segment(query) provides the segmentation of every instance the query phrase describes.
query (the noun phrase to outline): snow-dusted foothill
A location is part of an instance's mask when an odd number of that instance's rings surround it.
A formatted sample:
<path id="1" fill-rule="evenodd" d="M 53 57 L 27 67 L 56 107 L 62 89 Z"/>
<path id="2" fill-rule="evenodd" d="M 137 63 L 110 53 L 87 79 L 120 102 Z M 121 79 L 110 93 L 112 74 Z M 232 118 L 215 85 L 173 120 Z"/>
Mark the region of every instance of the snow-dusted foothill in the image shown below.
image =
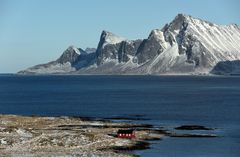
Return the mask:
<path id="1" fill-rule="evenodd" d="M 217 64 L 213 69 L 211 72 L 212 74 L 223 75 L 240 75 L 240 60 L 237 60 L 233 61 L 222 61 L 218 63 Z"/>

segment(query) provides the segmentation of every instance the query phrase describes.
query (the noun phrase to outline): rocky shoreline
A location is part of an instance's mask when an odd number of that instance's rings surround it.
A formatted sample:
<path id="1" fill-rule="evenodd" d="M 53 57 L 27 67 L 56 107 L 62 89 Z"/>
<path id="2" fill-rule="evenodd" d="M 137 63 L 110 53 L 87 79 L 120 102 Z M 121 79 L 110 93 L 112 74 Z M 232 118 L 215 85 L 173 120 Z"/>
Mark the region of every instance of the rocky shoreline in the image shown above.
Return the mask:
<path id="1" fill-rule="evenodd" d="M 214 135 L 179 134 L 175 132 L 154 128 L 153 126 L 146 124 L 139 124 L 119 123 L 113 122 L 110 120 L 98 120 L 89 118 L 73 117 L 48 117 L 28 116 L 4 115 L 0 115 L 0 154 L 5 157 L 18 156 L 44 157 L 51 156 L 100 156 L 123 157 L 136 156 L 130 152 L 136 150 L 146 149 L 150 148 L 149 140 L 159 140 L 165 137 L 196 137 L 200 138 L 207 137 L 218 137 Z M 117 131 L 120 129 L 129 129 L 127 128 L 135 129 L 136 138 L 128 139 L 117 138 Z M 206 129 L 204 126 L 193 126 L 181 126 L 176 129 Z"/>
<path id="2" fill-rule="evenodd" d="M 114 156 L 134 156 L 123 152 L 127 150 L 144 149 L 149 148 L 149 143 L 145 141 L 148 139 L 160 139 L 163 135 L 147 129 L 150 125 L 119 123 L 114 123 L 110 121 L 92 120 L 83 118 L 71 117 L 39 117 L 35 116 L 31 117 L 11 115 L 0 115 L 0 152 L 2 156 L 32 156 L 36 157 L 45 156 Z M 136 139 L 122 139 L 115 136 L 118 129 L 123 129 L 126 128 L 132 128 L 136 129 Z"/>

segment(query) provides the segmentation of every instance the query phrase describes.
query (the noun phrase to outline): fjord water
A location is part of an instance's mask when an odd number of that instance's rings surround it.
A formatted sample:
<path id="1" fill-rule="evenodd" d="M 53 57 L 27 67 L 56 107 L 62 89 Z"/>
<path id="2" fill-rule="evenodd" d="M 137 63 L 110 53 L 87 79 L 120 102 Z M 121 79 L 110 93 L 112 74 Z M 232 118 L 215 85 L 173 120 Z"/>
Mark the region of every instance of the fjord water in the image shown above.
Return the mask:
<path id="1" fill-rule="evenodd" d="M 136 122 L 152 124 L 156 127 L 163 127 L 166 129 L 171 129 L 177 126 L 188 124 L 203 125 L 209 127 L 218 128 L 210 133 L 222 136 L 217 138 L 165 138 L 160 141 L 153 141 L 150 150 L 137 151 L 133 153 L 143 156 L 180 157 L 227 157 L 238 157 L 240 154 L 240 77 L 220 77 L 198 76 L 69 76 L 31 76 L 9 75 L 0 75 L 0 114 L 36 115 L 53 116 L 73 116 L 92 117 L 109 118 L 116 117 L 141 118 Z"/>

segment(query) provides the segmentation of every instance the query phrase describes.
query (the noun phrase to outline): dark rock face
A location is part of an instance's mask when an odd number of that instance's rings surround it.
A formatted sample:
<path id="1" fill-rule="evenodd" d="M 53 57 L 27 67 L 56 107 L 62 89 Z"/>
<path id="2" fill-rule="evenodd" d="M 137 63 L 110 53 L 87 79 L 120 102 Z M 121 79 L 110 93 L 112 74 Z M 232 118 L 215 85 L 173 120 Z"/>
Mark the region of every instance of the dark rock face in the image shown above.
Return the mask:
<path id="1" fill-rule="evenodd" d="M 153 31 L 149 36 L 149 38 L 144 40 L 143 41 L 139 47 L 139 48 L 137 52 L 138 63 L 141 64 L 149 60 L 151 60 L 158 55 L 164 50 L 161 44 L 154 33 Z"/>
<path id="2" fill-rule="evenodd" d="M 96 61 L 96 54 L 94 53 L 86 53 L 88 54 L 83 54 L 79 55 L 77 59 L 75 60 L 74 64 L 71 65 L 77 70 L 81 69 L 82 68 L 87 67 L 94 64 Z"/>
<path id="3" fill-rule="evenodd" d="M 72 64 L 75 62 L 81 53 L 85 53 L 84 51 L 80 49 L 81 50 L 76 49 L 72 46 L 71 46 L 66 50 L 65 50 L 61 56 L 55 61 L 58 63 L 65 64 L 63 63 L 70 62 Z M 79 52 L 76 52 L 77 51 Z"/>
<path id="4" fill-rule="evenodd" d="M 89 48 L 85 49 L 89 52 L 87 52 L 80 48 L 76 48 L 72 46 L 71 46 L 66 50 L 65 50 L 63 54 L 60 56 L 61 57 L 54 62 L 62 64 L 69 62 L 70 62 L 72 67 L 73 67 L 77 70 L 91 65 L 94 64 L 94 63 L 96 59 L 96 54 L 94 53 L 89 53 L 92 51 L 96 52 L 95 51 L 97 50 L 93 48 Z"/>
<path id="5" fill-rule="evenodd" d="M 142 40 L 136 40 L 134 41 L 124 41 L 120 43 L 120 46 L 118 50 L 118 59 L 119 63 L 124 62 L 128 62 L 130 58 L 129 59 L 129 55 L 131 56 L 135 56 L 135 54 L 136 54 L 139 47 L 142 42 Z"/>
<path id="6" fill-rule="evenodd" d="M 211 62 L 207 60 L 210 58 L 210 56 L 207 57 L 203 52 L 208 52 L 210 53 L 205 53 L 207 54 L 211 53 L 204 47 L 201 42 L 200 42 L 191 35 L 186 35 L 183 33 L 181 37 L 179 34 L 178 39 L 179 37 L 178 44 L 179 54 L 185 54 L 187 57 L 186 63 L 187 62 L 194 65 L 196 69 L 199 65 L 200 66 L 208 68 L 208 62 Z"/>
<path id="7" fill-rule="evenodd" d="M 164 35 L 166 42 L 169 42 L 171 46 L 175 42 L 177 42 L 180 46 L 183 43 L 184 37 L 187 35 L 185 34 L 188 26 L 188 22 L 186 16 L 185 16 L 182 14 L 178 14 L 175 18 L 170 24 L 166 24 L 162 30 L 163 33 L 164 31 Z M 179 31 L 179 33 L 172 34 L 176 31 Z M 179 48 L 180 52 L 178 53 L 182 54 L 185 52 L 181 52 L 181 51 Z"/>
<path id="8" fill-rule="evenodd" d="M 124 40 L 114 44 L 110 43 L 107 43 L 107 38 L 111 38 L 115 37 L 118 38 L 117 36 L 109 32 L 103 31 L 100 38 L 100 43 L 99 41 L 98 47 L 96 51 L 97 63 L 97 65 L 99 65 L 103 64 L 105 60 L 109 59 L 113 60 L 117 60 L 120 64 L 122 62 L 126 62 L 130 59 L 128 55 L 134 56 L 137 52 L 138 48 L 140 45 L 142 41 L 143 40 L 138 40 L 130 41 Z"/>
<path id="9" fill-rule="evenodd" d="M 172 22 L 168 25 L 166 25 L 163 29 L 164 32 L 168 30 L 169 31 L 174 32 L 175 30 L 179 30 L 184 29 L 185 26 L 186 28 L 187 22 L 186 16 L 182 14 L 178 14 Z"/>
<path id="10" fill-rule="evenodd" d="M 112 58 L 112 59 L 116 58 L 116 52 L 117 50 L 116 45 L 106 45 L 106 48 L 104 44 L 105 44 L 108 36 L 108 34 L 113 35 L 109 33 L 111 32 L 103 31 L 101 34 L 99 43 L 98 44 L 97 50 L 96 51 L 97 65 L 101 65 L 103 63 L 103 59 L 106 58 Z"/>
<path id="11" fill-rule="evenodd" d="M 113 59 L 113 60 L 118 58 L 118 51 L 120 47 L 120 44 L 109 44 L 103 47 L 96 51 L 99 52 L 97 58 L 97 63 L 98 65 L 103 64 L 106 59 Z"/>

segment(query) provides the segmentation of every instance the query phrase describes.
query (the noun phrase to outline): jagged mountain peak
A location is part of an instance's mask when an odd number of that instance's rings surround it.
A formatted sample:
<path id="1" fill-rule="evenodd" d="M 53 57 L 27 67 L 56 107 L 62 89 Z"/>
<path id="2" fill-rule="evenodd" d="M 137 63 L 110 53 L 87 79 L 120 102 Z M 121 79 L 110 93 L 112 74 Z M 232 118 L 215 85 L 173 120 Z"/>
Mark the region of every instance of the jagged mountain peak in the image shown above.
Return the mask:
<path id="1" fill-rule="evenodd" d="M 173 31 L 179 30 L 183 28 L 184 24 L 186 27 L 187 23 L 189 23 L 191 21 L 192 17 L 184 14 L 178 14 L 174 19 L 173 21 L 168 24 L 165 25 L 162 30 L 164 32 L 168 30 Z"/>
<path id="2" fill-rule="evenodd" d="M 97 65 L 98 65 L 102 64 L 104 59 L 109 57 L 109 55 L 106 55 L 104 52 L 106 51 L 104 50 L 108 44 L 108 46 L 115 45 L 122 42 L 122 41 L 126 41 L 125 39 L 112 33 L 108 31 L 103 30 L 101 34 L 100 40 L 98 44 L 97 51 L 96 49 Z"/>
<path id="3" fill-rule="evenodd" d="M 78 56 L 83 55 L 81 54 L 86 54 L 86 52 L 80 48 L 74 47 L 76 46 L 70 45 L 72 46 L 69 46 L 57 60 L 57 62 L 61 63 L 62 64 L 67 62 L 72 63 L 73 63 L 77 60 Z"/>
<path id="4" fill-rule="evenodd" d="M 82 49 L 79 49 L 76 47 L 72 45 L 70 46 L 64 51 L 62 55 L 73 54 L 80 55 L 81 54 L 80 50 Z"/>
<path id="5" fill-rule="evenodd" d="M 162 30 L 163 32 L 164 30 L 164 32 L 168 30 L 172 32 L 178 32 L 182 30 L 187 30 L 188 26 L 200 26 L 202 25 L 206 27 L 219 26 L 219 25 L 211 23 L 211 22 L 197 18 L 191 16 L 186 14 L 178 14 L 174 19 L 173 21 L 168 24 L 166 24 Z"/>
<path id="6" fill-rule="evenodd" d="M 190 15 L 180 13 L 180 14 L 177 15 L 171 23 L 172 24 L 185 23 L 183 22 L 188 23 L 199 23 L 197 24 L 202 23 L 207 23 L 213 25 L 214 25 L 214 24 L 208 21 L 198 18 L 196 18 Z"/>
<path id="7" fill-rule="evenodd" d="M 70 46 L 65 50 L 63 54 L 65 54 L 69 53 L 67 54 L 71 53 L 75 53 L 79 55 L 83 53 L 85 53 L 85 51 L 83 49 L 75 47 L 76 46 L 72 45 Z"/>
<path id="8" fill-rule="evenodd" d="M 186 14 L 181 13 L 177 14 L 177 15 L 174 19 L 173 21 L 186 21 L 193 18 L 192 16 Z"/>
<path id="9" fill-rule="evenodd" d="M 165 39 L 164 38 L 164 32 L 162 30 L 158 29 L 153 29 L 155 30 L 152 30 L 148 38 L 149 39 L 153 38 L 161 40 Z"/>
<path id="10" fill-rule="evenodd" d="M 103 41 L 103 46 L 107 45 L 108 44 L 116 44 L 121 42 L 125 40 L 126 40 L 126 39 L 115 34 L 108 31 L 103 30 L 101 35 L 100 40 Z"/>
<path id="11" fill-rule="evenodd" d="M 75 53 L 79 55 L 83 55 L 87 54 L 86 50 L 81 49 L 83 48 L 78 48 L 72 45 L 70 46 L 69 46 L 65 52 L 68 53 Z"/>
<path id="12" fill-rule="evenodd" d="M 101 34 L 101 36 L 113 35 L 115 34 L 111 32 L 106 30 L 103 30 Z"/>

